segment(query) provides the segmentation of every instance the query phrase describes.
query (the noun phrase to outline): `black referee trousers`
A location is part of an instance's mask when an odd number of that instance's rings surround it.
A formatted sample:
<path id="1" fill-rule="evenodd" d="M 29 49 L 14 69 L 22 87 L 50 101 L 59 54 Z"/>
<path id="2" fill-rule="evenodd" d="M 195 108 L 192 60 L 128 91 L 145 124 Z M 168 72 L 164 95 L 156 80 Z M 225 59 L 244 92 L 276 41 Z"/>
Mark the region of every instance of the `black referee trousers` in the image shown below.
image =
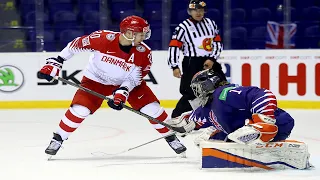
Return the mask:
<path id="1" fill-rule="evenodd" d="M 175 108 L 172 113 L 171 117 L 174 118 L 180 116 L 182 113 L 193 110 L 188 100 L 192 100 L 196 98 L 190 86 L 191 82 L 192 79 L 195 74 L 203 69 L 204 62 L 209 58 L 207 57 L 184 57 L 183 61 L 182 62 L 182 72 L 183 72 L 180 83 L 180 92 L 182 95 Z M 213 66 L 213 70 L 216 72 L 220 73 L 224 78 L 225 76 L 219 63 L 215 61 Z"/>

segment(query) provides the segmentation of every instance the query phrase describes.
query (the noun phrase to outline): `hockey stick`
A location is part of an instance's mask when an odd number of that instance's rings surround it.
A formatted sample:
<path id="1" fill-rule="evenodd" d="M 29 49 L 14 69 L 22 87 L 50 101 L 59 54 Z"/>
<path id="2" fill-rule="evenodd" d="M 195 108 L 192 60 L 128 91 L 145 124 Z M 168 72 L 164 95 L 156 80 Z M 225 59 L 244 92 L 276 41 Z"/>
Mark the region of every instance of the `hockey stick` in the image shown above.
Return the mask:
<path id="1" fill-rule="evenodd" d="M 174 127 L 168 124 L 158 120 L 146 114 L 136 110 L 124 104 L 123 103 L 123 108 L 124 108 L 139 115 L 144 117 L 148 119 L 164 126 L 174 131 L 181 133 L 186 133 L 186 129 L 185 131 L 184 127 Z M 112 99 L 101 94 L 84 87 L 75 83 L 69 81 L 63 78 L 57 76 L 53 78 L 57 80 L 58 80 L 75 87 L 86 92 L 96 96 L 103 99 L 108 100 L 106 101 L 112 100 Z"/>
<path id="2" fill-rule="evenodd" d="M 172 133 L 170 134 L 169 134 L 165 136 L 160 137 L 155 139 L 142 144 L 136 146 L 125 150 L 121 151 L 120 152 L 111 154 L 103 152 L 96 152 L 90 153 L 94 156 L 114 156 L 122 154 L 138 148 L 146 145 L 164 138 L 169 137 L 175 134 L 176 133 Z"/>

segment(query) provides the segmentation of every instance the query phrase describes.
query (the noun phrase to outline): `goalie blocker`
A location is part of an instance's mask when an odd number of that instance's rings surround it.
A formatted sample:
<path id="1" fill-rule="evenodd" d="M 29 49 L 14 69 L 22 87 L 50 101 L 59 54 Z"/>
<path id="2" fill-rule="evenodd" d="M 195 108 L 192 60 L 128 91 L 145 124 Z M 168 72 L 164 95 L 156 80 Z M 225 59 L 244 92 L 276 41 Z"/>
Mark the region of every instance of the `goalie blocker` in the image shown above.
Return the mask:
<path id="1" fill-rule="evenodd" d="M 306 144 L 302 142 L 287 140 L 283 142 L 271 142 L 264 145 L 258 146 L 249 146 L 236 143 L 228 143 L 220 141 L 215 141 L 210 140 L 206 141 L 202 141 L 200 144 L 201 150 L 201 168 L 259 168 L 267 170 L 282 169 L 308 169 L 313 166 L 309 163 L 309 157 L 310 155 Z"/>

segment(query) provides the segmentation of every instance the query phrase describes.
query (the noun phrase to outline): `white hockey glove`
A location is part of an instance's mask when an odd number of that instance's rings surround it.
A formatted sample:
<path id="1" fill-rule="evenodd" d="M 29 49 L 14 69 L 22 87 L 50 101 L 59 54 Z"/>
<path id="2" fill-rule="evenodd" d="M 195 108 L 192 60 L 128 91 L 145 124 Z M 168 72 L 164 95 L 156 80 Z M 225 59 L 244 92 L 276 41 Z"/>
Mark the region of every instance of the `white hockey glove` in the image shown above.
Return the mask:
<path id="1" fill-rule="evenodd" d="M 247 145 L 253 146 L 258 145 L 262 145 L 267 143 L 273 140 L 273 139 L 276 135 L 278 131 L 278 128 L 276 124 L 275 126 L 276 120 L 277 119 L 274 119 L 262 114 L 253 114 L 252 116 L 252 120 L 247 119 L 244 126 L 229 134 L 228 137 L 231 140 L 237 143 Z"/>
<path id="2" fill-rule="evenodd" d="M 200 146 L 200 144 L 202 141 L 206 141 L 210 139 L 209 138 L 216 134 L 218 132 L 219 132 L 215 127 L 211 126 L 206 128 L 205 128 L 201 134 L 194 139 L 194 143 L 196 146 Z"/>
<path id="3" fill-rule="evenodd" d="M 186 112 L 182 114 L 181 115 L 181 116 L 175 118 L 169 119 L 165 122 L 168 124 L 174 127 L 183 127 L 186 131 L 185 135 L 186 134 L 190 132 L 195 129 L 196 125 L 194 121 L 190 120 L 189 121 L 190 114 L 191 116 L 192 111 L 188 111 L 190 112 Z"/>
<path id="4" fill-rule="evenodd" d="M 59 72 L 61 71 L 64 60 L 65 61 L 62 57 L 58 56 L 57 58 L 53 57 L 49 58 L 46 59 L 46 63 L 42 68 L 37 74 L 38 78 L 41 79 L 45 79 L 49 82 L 53 81 L 55 76 L 59 76 Z"/>

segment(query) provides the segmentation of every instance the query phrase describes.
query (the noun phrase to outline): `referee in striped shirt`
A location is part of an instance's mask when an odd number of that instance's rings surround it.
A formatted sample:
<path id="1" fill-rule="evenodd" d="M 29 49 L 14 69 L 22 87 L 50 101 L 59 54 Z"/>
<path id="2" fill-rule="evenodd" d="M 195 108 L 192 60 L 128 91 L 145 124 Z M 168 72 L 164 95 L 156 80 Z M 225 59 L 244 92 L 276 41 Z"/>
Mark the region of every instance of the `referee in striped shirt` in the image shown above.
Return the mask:
<path id="1" fill-rule="evenodd" d="M 189 102 L 195 99 L 192 89 L 189 87 L 193 76 L 198 72 L 204 69 L 208 69 L 212 68 L 215 72 L 221 73 L 222 77 L 225 77 L 220 64 L 216 62 L 222 50 L 221 38 L 219 35 L 217 26 L 213 20 L 204 17 L 206 10 L 206 3 L 202 0 L 190 0 L 188 7 L 188 13 L 191 17 L 185 20 L 176 27 L 169 45 L 168 56 L 168 65 L 172 68 L 174 77 L 181 78 L 180 87 L 180 92 L 182 96 L 172 113 L 172 118 L 179 117 L 182 113 L 193 110 Z M 180 50 L 182 50 L 184 57 L 182 63 L 182 75 L 179 65 L 179 58 Z"/>

